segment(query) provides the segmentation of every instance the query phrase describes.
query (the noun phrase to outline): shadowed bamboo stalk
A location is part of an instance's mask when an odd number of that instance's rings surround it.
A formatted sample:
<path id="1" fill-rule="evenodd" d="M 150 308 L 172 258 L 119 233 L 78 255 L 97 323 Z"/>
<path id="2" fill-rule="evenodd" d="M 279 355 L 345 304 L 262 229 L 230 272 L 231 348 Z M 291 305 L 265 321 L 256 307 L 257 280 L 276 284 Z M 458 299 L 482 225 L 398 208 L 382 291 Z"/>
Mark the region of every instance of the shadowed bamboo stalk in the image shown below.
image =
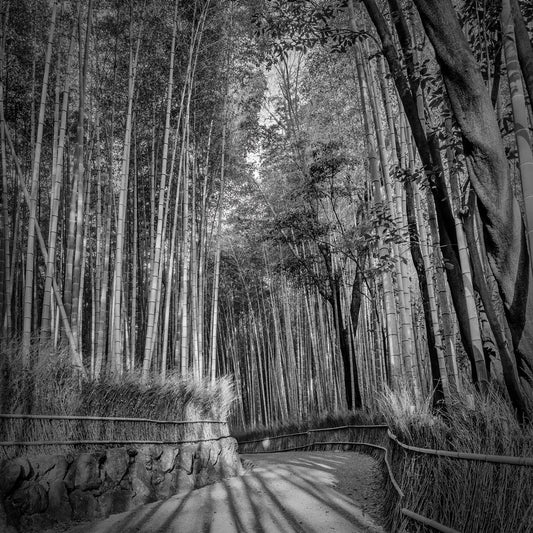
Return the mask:
<path id="1" fill-rule="evenodd" d="M 61 185 L 63 178 L 64 155 L 67 121 L 68 104 L 71 78 L 70 73 L 73 59 L 75 34 L 76 25 L 73 24 L 67 56 L 65 72 L 65 77 L 60 115 L 59 133 L 57 143 L 57 149 L 55 152 L 55 165 L 52 166 L 52 186 L 50 204 L 50 219 L 48 249 L 48 260 L 46 264 L 46 276 L 43 297 L 43 301 L 41 325 L 41 333 L 44 341 L 51 333 L 51 320 L 52 290 L 52 280 L 55 271 L 57 231 L 59 216 L 59 209 Z"/>
<path id="2" fill-rule="evenodd" d="M 2 249 L 0 253 L 0 298 L 2 302 L 0 306 L 0 319 L 1 343 L 6 342 L 10 331 L 12 318 L 11 310 L 12 278 L 13 272 L 11 268 L 11 253 L 13 247 L 10 241 L 10 227 L 8 203 L 9 190 L 8 185 L 7 160 L 6 135 L 4 130 L 5 118 L 4 112 L 5 100 L 4 90 L 5 80 L 5 56 L 6 32 L 9 15 L 9 3 L 4 2 L 0 8 L 0 151 L 2 178 L 1 188 L 2 192 L 0 219 L 0 225 L 2 244 Z M 3 344 L 0 349 L 4 349 Z"/>
<path id="3" fill-rule="evenodd" d="M 216 364 L 218 329 L 219 307 L 220 273 L 221 247 L 221 233 L 224 196 L 225 170 L 226 132 L 226 123 L 224 123 L 222 132 L 221 153 L 220 183 L 217 219 L 215 253 L 215 261 L 213 279 L 213 289 L 211 305 L 211 318 L 210 333 L 209 356 L 209 373 L 211 381 L 214 382 L 216 378 L 217 368 Z"/>
<path id="4" fill-rule="evenodd" d="M 85 126 L 86 104 L 87 74 L 89 59 L 89 54 L 92 18 L 92 0 L 88 0 L 87 15 L 84 50 L 82 46 L 81 27 L 81 8 L 78 21 L 79 35 L 79 96 L 77 136 L 74 158 L 74 167 L 75 179 L 78 184 L 78 194 L 76 200 L 76 216 L 74 250 L 74 262 L 72 274 L 72 296 L 71 327 L 76 344 L 80 349 L 82 335 L 81 304 L 83 297 L 82 289 L 83 283 L 83 272 L 85 267 L 83 242 L 86 232 L 85 223 L 85 212 L 86 196 L 88 189 L 88 184 L 85 180 Z M 89 154 L 88 160 L 92 159 Z"/>
<path id="5" fill-rule="evenodd" d="M 174 80 L 175 47 L 177 30 L 177 13 L 178 3 L 176 0 L 174 9 L 171 46 L 169 65 L 169 74 L 167 88 L 167 100 L 161 166 L 161 174 L 159 188 L 159 199 L 157 217 L 157 225 L 155 245 L 153 252 L 153 256 L 148 301 L 147 328 L 145 339 L 145 347 L 142 366 L 143 370 L 143 379 L 146 379 L 151 368 L 152 359 L 154 350 L 154 338 L 157 333 L 156 324 L 156 308 L 159 307 L 161 294 L 160 285 L 163 240 L 166 229 L 164 225 L 166 218 L 165 207 L 169 193 L 167 193 L 167 170 L 170 129 L 171 110 Z M 171 189 L 172 179 L 171 174 L 168 181 L 168 188 Z"/>
<path id="6" fill-rule="evenodd" d="M 26 266 L 24 290 L 23 334 L 22 338 L 23 342 L 22 358 L 25 365 L 30 365 L 29 361 L 32 327 L 32 314 L 34 310 L 33 292 L 34 288 L 35 244 L 37 198 L 44 123 L 50 69 L 56 21 L 58 2 L 54 0 L 51 16 L 45 60 L 37 130 L 33 158 L 30 197 L 26 260 Z"/>
<path id="7" fill-rule="evenodd" d="M 384 264 L 383 283 L 384 288 L 387 331 L 389 342 L 389 350 L 391 361 L 391 379 L 397 388 L 400 383 L 408 382 L 411 386 L 413 382 L 413 375 L 405 376 L 405 368 L 410 369 L 410 353 L 403 353 L 402 349 L 405 345 L 401 334 L 403 330 L 400 326 L 405 325 L 406 317 L 401 315 L 404 308 L 401 302 L 402 298 L 402 292 L 401 287 L 396 287 L 394 282 L 393 271 L 394 267 L 397 280 L 401 274 L 399 267 L 399 256 L 396 242 L 391 245 L 386 244 L 387 234 L 383 230 L 382 241 L 379 253 L 382 260 L 393 262 L 393 268 Z M 378 206 L 384 211 L 377 216 L 391 217 L 395 209 L 389 170 L 388 157 L 386 151 L 381 118 L 379 114 L 377 96 L 374 87 L 374 78 L 372 68 L 364 68 L 370 106 L 378 149 L 381 173 L 381 180 L 384 185 L 382 194 L 380 184 L 378 189 L 374 185 L 374 190 L 378 192 Z M 396 304 L 396 288 L 399 288 L 400 296 L 400 305 L 398 310 Z M 361 101 L 364 107 L 364 100 Z"/>
<path id="8" fill-rule="evenodd" d="M 377 216 L 384 216 L 386 206 L 382 199 L 379 165 L 371 130 L 372 117 L 370 115 L 369 106 L 373 113 L 374 129 L 381 131 L 381 124 L 375 106 L 370 77 L 365 70 L 362 58 L 363 50 L 356 43 L 356 64 L 361 104 L 363 112 L 366 146 L 368 155 L 370 178 L 372 182 L 373 194 Z M 387 336 L 391 371 L 390 376 L 390 382 L 394 388 L 398 386 L 401 380 L 401 362 L 400 345 L 398 335 L 396 311 L 391 273 L 385 265 L 383 273 L 383 286 L 385 314 L 388 334 Z M 385 231 L 382 227 L 379 231 L 380 248 L 379 253 L 382 260 L 387 258 L 389 254 L 388 246 L 384 245 Z M 377 139 L 380 147 L 382 176 L 389 173 L 384 152 L 384 143 Z M 353 8 L 353 1 L 350 5 L 350 17 L 352 28 L 356 32 L 355 14 Z M 368 99 L 368 106 L 365 104 Z M 387 179 L 383 178 L 386 184 Z"/>
<path id="9" fill-rule="evenodd" d="M 409 276 L 409 269 L 414 268 L 409 265 L 409 246 L 401 243 L 394 243 L 399 294 L 398 295 L 402 350 L 402 357 L 406 371 L 406 379 L 413 387 L 415 398 L 420 399 L 421 395 L 420 384 L 416 361 L 417 356 L 414 341 L 413 317 L 411 311 L 411 294 Z M 401 127 L 395 127 L 393 115 L 391 93 L 395 94 L 394 90 L 389 89 L 383 56 L 379 56 L 378 61 L 378 75 L 388 129 L 390 152 L 390 157 L 394 165 L 402 166 L 402 155 L 397 153 L 397 146 L 401 148 Z M 391 214 L 395 214 L 394 220 L 398 231 L 404 232 L 407 225 L 401 184 L 398 178 L 389 188 L 391 196 L 390 200 Z"/>
<path id="10" fill-rule="evenodd" d="M 528 114 L 526 106 L 522 77 L 516 46 L 515 31 L 511 9 L 510 0 L 502 0 L 501 21 L 503 36 L 503 46 L 507 73 L 511 95 L 511 104 L 513 112 L 515 141 L 518 151 L 520 178 L 522 188 L 526 226 L 526 233 L 528 241 L 530 258 L 533 253 L 533 152 L 528 122 Z M 530 267 L 533 273 L 533 264 L 530 260 Z"/>
<path id="11" fill-rule="evenodd" d="M 121 318 L 126 308 L 125 296 L 123 292 L 123 273 L 124 265 L 126 208 L 127 200 L 133 113 L 133 101 L 137 75 L 137 71 L 142 30 L 142 23 L 134 47 L 130 41 L 130 54 L 128 88 L 128 99 L 124 137 L 124 142 L 121 165 L 116 234 L 115 264 L 113 278 L 112 301 L 112 328 L 110 332 L 112 349 L 109 364 L 109 369 L 112 374 L 120 375 L 123 370 L 123 335 Z M 130 24 L 130 39 L 133 32 L 133 19 Z"/>

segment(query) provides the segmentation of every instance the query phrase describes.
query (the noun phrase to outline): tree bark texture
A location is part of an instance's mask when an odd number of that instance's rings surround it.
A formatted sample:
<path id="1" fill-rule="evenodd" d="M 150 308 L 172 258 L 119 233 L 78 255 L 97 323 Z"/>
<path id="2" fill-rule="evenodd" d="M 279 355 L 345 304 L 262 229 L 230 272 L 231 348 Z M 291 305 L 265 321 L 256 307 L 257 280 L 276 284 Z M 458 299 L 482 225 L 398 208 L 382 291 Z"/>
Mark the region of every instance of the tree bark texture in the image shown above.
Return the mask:
<path id="1" fill-rule="evenodd" d="M 437 3 L 426 0 L 414 0 L 427 34 L 434 48 L 454 114 L 462 132 L 465 156 L 470 179 L 479 201 L 480 213 L 484 228 L 486 249 L 491 269 L 497 281 L 511 333 L 520 377 L 527 381 L 527 387 L 531 393 L 531 374 L 533 370 L 533 287 L 531 281 L 531 269 L 523 222 L 518 203 L 512 192 L 508 163 L 498 125 L 489 95 L 478 66 L 460 26 L 456 13 L 450 0 L 443 0 Z"/>

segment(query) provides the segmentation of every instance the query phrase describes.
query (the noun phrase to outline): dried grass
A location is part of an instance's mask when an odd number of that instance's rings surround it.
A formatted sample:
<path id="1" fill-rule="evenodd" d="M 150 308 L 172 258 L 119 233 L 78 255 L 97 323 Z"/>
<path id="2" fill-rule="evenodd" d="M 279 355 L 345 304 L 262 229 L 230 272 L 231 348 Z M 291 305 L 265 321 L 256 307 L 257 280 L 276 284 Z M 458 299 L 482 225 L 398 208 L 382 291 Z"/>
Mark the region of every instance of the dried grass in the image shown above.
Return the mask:
<path id="1" fill-rule="evenodd" d="M 78 408 L 80 396 L 81 377 L 73 369 L 67 348 L 54 348 L 52 344 L 33 343 L 31 348 L 28 368 L 23 367 L 21 343 L 14 339 L 3 351 L 1 363 L 1 373 L 0 384 L 2 392 L 0 400 L 0 409 L 2 413 L 27 414 L 70 414 Z"/>
<path id="2" fill-rule="evenodd" d="M 36 349 L 32 352 L 30 369 L 23 369 L 21 362 L 19 344 L 14 342 L 2 360 L 1 377 L 1 413 L 9 414 L 53 415 L 132 418 L 173 421 L 215 420 L 223 421 L 227 419 L 234 396 L 233 382 L 227 377 L 222 377 L 212 384 L 206 380 L 198 381 L 188 376 L 171 375 L 163 382 L 155 375 L 143 383 L 138 372 L 125 373 L 120 379 L 106 378 L 94 381 L 83 380 L 71 365 L 68 350 L 39 345 L 40 358 Z M 72 441 L 172 441 L 216 438 L 228 432 L 225 424 L 160 424 L 142 421 L 110 421 L 15 419 L 0 419 L 0 440 L 13 442 Z M 7 456 L 27 454 L 70 452 L 73 446 L 2 446 L 0 452 Z M 93 449 L 94 446 L 81 444 L 75 448 Z"/>
<path id="3" fill-rule="evenodd" d="M 506 465 L 430 456 L 406 451 L 392 443 L 391 448 L 393 471 L 406 496 L 400 503 L 392 486 L 388 483 L 385 514 L 390 518 L 389 528 L 394 531 L 425 531 L 422 527 L 401 515 L 400 508 L 404 507 L 454 529 L 476 533 L 510 533 L 531 531 L 533 520 L 533 470 L 529 467 Z M 487 395 L 481 395 L 472 389 L 464 398 L 457 398 L 445 414 L 432 414 L 427 401 L 417 405 L 407 393 L 386 391 L 380 399 L 380 408 L 393 432 L 405 443 L 419 447 L 473 453 L 533 457 L 533 426 L 521 427 L 509 405 L 496 389 L 491 389 Z"/>

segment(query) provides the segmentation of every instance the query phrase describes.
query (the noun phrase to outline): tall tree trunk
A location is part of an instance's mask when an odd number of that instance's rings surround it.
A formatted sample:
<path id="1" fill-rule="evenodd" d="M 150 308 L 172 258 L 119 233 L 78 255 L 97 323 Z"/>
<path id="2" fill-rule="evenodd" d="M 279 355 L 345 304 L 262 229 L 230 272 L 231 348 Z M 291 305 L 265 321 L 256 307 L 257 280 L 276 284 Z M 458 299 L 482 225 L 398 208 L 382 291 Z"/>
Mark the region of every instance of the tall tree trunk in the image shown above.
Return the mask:
<path id="1" fill-rule="evenodd" d="M 439 229 L 441 250 L 444 261 L 448 264 L 446 275 L 457 317 L 463 345 L 471 362 L 474 382 L 487 380 L 484 375 L 479 376 L 475 363 L 477 357 L 473 347 L 468 319 L 468 313 L 464 296 L 464 290 L 456 244 L 455 224 L 446 188 L 439 148 L 435 133 L 426 136 L 425 125 L 421 120 L 419 92 L 419 82 L 413 65 L 409 65 L 412 47 L 408 31 L 403 28 L 398 32 L 408 67 L 408 77 L 404 74 L 399 56 L 386 20 L 374 0 L 363 0 L 363 1 L 381 39 L 384 54 L 386 58 L 408 120 L 427 177 L 431 186 L 431 191 L 434 197 Z M 403 18 L 401 9 L 396 16 Z"/>
<path id="2" fill-rule="evenodd" d="M 511 330 L 517 365 L 523 388 L 529 397 L 533 397 L 531 378 L 533 371 L 533 284 L 531 280 L 531 268 L 524 226 L 518 203 L 513 194 L 509 172 L 509 167 L 495 114 L 479 68 L 462 31 L 451 1 L 443 0 L 437 4 L 427 0 L 414 0 L 429 38 L 434 48 L 454 114 L 462 133 L 466 161 L 470 179 L 480 203 L 480 212 L 484 227 L 486 248 L 490 266 L 498 284 L 503 301 L 507 321 Z"/>
<path id="3" fill-rule="evenodd" d="M 521 386 L 516 363 L 512 349 L 512 343 L 511 334 L 505 320 L 501 298 L 499 294 L 494 295 L 487 279 L 487 273 L 484 268 L 478 248 L 474 225 L 477 212 L 477 200 L 475 193 L 471 191 L 468 204 L 469 212 L 465 222 L 465 233 L 468 241 L 474 276 L 474 284 L 483 304 L 491 330 L 495 340 L 502 366 L 503 376 L 510 399 L 520 419 L 526 418 L 528 409 Z"/>
<path id="4" fill-rule="evenodd" d="M 333 314 L 333 321 L 341 356 L 344 373 L 344 383 L 346 395 L 347 406 L 349 410 L 361 407 L 361 399 L 358 382 L 358 370 L 354 360 L 352 362 L 352 352 L 350 348 L 350 343 L 349 332 L 345 324 L 342 303 L 339 274 L 334 271 L 332 262 L 331 251 L 328 244 L 321 244 L 319 247 L 325 263 L 326 267 L 330 292 L 328 298 Z M 352 382 L 355 386 L 355 396 L 352 396 Z"/>

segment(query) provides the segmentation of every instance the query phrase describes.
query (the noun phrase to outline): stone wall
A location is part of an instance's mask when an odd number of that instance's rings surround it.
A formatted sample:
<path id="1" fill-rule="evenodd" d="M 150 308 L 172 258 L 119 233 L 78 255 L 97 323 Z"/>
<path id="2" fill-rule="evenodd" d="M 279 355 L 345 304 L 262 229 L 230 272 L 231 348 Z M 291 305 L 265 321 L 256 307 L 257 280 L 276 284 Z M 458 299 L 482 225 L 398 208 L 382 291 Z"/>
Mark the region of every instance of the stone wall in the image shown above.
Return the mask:
<path id="1" fill-rule="evenodd" d="M 167 498 L 179 492 L 191 490 L 213 483 L 221 479 L 242 474 L 242 468 L 237 451 L 237 442 L 231 436 L 218 439 L 186 445 L 136 446 L 111 448 L 95 452 L 72 455 L 48 455 L 21 457 L 0 462 L 0 531 L 10 533 L 21 531 L 41 531 L 59 522 L 94 520 L 147 503 Z"/>

